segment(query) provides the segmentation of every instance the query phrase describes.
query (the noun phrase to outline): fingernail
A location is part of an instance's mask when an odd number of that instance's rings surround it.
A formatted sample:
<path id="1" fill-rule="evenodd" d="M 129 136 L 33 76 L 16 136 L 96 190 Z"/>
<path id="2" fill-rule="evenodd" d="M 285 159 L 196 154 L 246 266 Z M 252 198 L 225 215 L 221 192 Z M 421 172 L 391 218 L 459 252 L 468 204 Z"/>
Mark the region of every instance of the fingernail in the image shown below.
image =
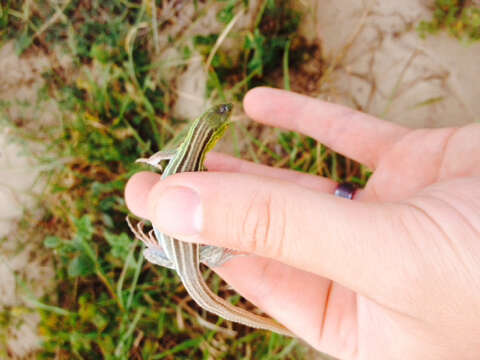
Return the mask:
<path id="1" fill-rule="evenodd" d="M 202 209 L 199 195 L 193 190 L 189 188 L 177 186 L 178 187 L 170 187 L 163 191 L 156 200 L 155 209 L 155 225 L 163 232 L 173 235 L 193 235 L 199 233 L 202 227 Z"/>

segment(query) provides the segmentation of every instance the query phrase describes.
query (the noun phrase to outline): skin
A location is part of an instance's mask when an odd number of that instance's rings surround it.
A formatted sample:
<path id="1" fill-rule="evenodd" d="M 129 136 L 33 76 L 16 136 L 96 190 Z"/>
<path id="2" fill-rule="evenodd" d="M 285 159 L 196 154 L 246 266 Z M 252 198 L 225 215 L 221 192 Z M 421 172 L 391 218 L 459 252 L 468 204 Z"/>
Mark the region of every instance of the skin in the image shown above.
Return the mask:
<path id="1" fill-rule="evenodd" d="M 341 106 L 274 89 L 258 88 L 250 91 L 244 99 L 244 108 L 248 115 L 258 122 L 307 134 L 340 153 L 366 165 L 374 171 L 365 189 L 356 193 L 354 201 L 333 197 L 335 183 L 327 179 L 250 163 L 212 152 L 207 158 L 208 173 L 181 173 L 160 181 L 159 175 L 147 172 L 138 173 L 129 180 L 125 194 L 128 207 L 137 215 L 149 219 L 163 232 L 182 240 L 228 247 L 255 255 L 235 258 L 216 270 L 236 290 L 317 349 L 343 359 L 480 359 L 480 123 L 458 128 L 426 129 L 408 129 Z"/>

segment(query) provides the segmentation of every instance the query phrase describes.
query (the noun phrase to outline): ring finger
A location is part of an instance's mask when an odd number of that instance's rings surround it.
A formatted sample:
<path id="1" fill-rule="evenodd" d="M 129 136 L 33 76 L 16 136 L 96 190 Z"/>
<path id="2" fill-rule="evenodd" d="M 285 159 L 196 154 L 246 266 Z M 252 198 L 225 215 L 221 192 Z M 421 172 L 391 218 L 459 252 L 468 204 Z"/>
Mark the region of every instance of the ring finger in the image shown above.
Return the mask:
<path id="1" fill-rule="evenodd" d="M 209 170 L 225 172 L 232 172 L 245 173 L 255 175 L 266 176 L 272 178 L 289 181 L 301 186 L 324 193 L 333 195 L 338 185 L 336 182 L 327 178 L 303 173 L 297 171 L 271 167 L 243 160 L 227 155 L 220 153 L 211 152 L 207 154 L 206 166 Z M 361 199 L 363 191 L 358 189 L 355 194 L 355 199 Z"/>

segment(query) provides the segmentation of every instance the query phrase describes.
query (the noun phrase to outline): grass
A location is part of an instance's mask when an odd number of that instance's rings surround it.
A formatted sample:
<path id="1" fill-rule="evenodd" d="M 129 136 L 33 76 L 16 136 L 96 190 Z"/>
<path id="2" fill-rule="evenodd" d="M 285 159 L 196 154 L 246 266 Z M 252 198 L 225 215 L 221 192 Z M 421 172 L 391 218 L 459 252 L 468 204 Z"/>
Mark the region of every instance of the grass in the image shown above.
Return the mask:
<path id="1" fill-rule="evenodd" d="M 22 221 L 17 237 L 41 242 L 44 252 L 49 252 L 55 268 L 55 288 L 40 299 L 28 295 L 30 305 L 41 314 L 40 332 L 44 342 L 36 357 L 40 359 L 62 358 L 148 359 L 207 358 L 302 359 L 307 350 L 294 339 L 235 325 L 236 336 L 221 330 L 203 328 L 197 314 L 222 327 L 232 328 L 232 324 L 207 314 L 191 301 L 178 278 L 169 270 L 153 266 L 143 260 L 141 244 L 133 238 L 124 220 L 128 212 L 123 197 L 124 186 L 130 176 L 143 168 L 133 163 L 136 158 L 148 155 L 177 141 L 188 119 L 171 117 L 172 109 L 178 98 L 175 80 L 186 70 L 189 59 L 198 55 L 209 72 L 206 85 L 208 102 L 231 101 L 238 105 L 248 89 L 260 85 L 276 86 L 307 93 L 311 90 L 312 82 L 305 83 L 301 65 L 308 61 L 317 61 L 321 70 L 322 59 L 312 57 L 319 44 L 308 44 L 297 32 L 302 15 L 288 0 L 260 0 L 252 25 L 238 30 L 235 26 L 241 14 L 249 12 L 248 1 L 232 0 L 193 1 L 195 11 L 190 13 L 183 8 L 162 8 L 179 2 L 112 0 L 72 0 L 59 3 L 52 1 L 25 2 L 13 1 L 2 2 L 0 14 L 0 44 L 14 40 L 18 55 L 29 57 L 46 53 L 54 65 L 42 75 L 44 83 L 36 103 L 21 106 L 41 107 L 44 102 L 53 100 L 58 106 L 60 117 L 57 124 L 49 126 L 27 119 L 18 120 L 10 117 L 9 108 L 21 105 L 16 103 L 1 104 L 2 118 L 18 139 L 28 139 L 28 144 L 40 144 L 25 149 L 48 169 L 41 173 L 45 189 L 39 197 L 43 212 L 41 219 L 28 216 Z M 264 128 L 258 124 L 240 122 L 230 134 L 234 155 L 254 161 L 338 179 L 348 179 L 363 185 L 370 174 L 366 169 L 336 154 L 313 139 L 299 134 Z M 216 277 L 211 275 L 208 282 L 220 295 L 247 308 L 252 306 L 233 293 Z M 195 26 L 212 10 L 220 26 L 218 32 L 206 35 L 196 32 Z M 7 327 L 14 319 L 2 313 L 0 326 Z M 173 60 L 160 57 L 168 49 L 176 49 Z M 71 66 L 63 66 L 57 59 L 65 55 L 71 60 Z M 233 50 L 223 44 L 231 39 L 237 44 Z M 169 10 L 169 18 L 153 15 Z"/>
<path id="2" fill-rule="evenodd" d="M 425 37 L 429 34 L 435 34 L 442 30 L 446 30 L 451 35 L 465 43 L 471 43 L 480 40 L 480 8 L 470 1 L 464 0 L 435 0 L 432 19 L 427 21 L 421 21 L 417 29 L 421 36 Z"/>

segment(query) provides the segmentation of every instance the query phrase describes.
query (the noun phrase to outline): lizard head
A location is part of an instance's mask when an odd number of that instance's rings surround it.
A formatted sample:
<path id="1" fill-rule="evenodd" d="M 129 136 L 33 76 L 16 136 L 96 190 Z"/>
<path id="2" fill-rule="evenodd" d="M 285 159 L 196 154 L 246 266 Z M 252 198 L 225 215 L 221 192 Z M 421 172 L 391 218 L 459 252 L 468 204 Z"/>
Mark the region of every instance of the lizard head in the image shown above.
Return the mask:
<path id="1" fill-rule="evenodd" d="M 206 111 L 202 117 L 206 123 L 208 123 L 209 128 L 212 132 L 210 139 L 207 144 L 207 151 L 211 150 L 217 142 L 223 135 L 230 124 L 231 124 L 230 117 L 233 105 L 229 103 L 230 104 L 220 104 L 212 107 Z"/>
<path id="2" fill-rule="evenodd" d="M 205 114 L 205 118 L 209 125 L 212 130 L 216 131 L 216 130 L 227 126 L 230 124 L 230 120 L 229 120 L 233 105 L 229 103 L 227 104 L 221 104 L 211 107 Z"/>

